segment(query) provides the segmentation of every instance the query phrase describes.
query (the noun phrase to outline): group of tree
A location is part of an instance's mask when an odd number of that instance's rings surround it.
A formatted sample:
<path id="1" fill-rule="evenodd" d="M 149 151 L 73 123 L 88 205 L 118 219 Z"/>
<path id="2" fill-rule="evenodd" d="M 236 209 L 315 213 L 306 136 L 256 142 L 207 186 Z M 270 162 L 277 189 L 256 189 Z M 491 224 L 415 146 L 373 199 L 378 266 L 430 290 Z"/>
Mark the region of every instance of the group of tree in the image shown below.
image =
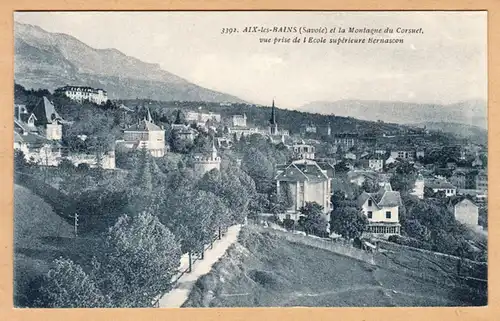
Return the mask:
<path id="1" fill-rule="evenodd" d="M 156 298 L 170 289 L 171 278 L 177 273 L 181 252 L 179 243 L 174 235 L 152 214 L 144 212 L 134 217 L 122 216 L 106 234 L 101 250 L 98 255 L 94 257 L 88 266 L 83 267 L 69 259 L 63 258 L 57 259 L 44 278 L 38 291 L 39 295 L 34 305 L 41 307 L 71 308 L 116 307 L 150 307 Z"/>
<path id="2" fill-rule="evenodd" d="M 422 200 L 410 195 L 403 195 L 403 202 L 405 203 L 406 213 L 400 213 L 400 221 L 402 228 L 402 235 L 414 239 L 419 242 L 420 247 L 452 255 L 456 255 L 473 259 L 484 259 L 485 253 L 481 253 L 476 251 L 470 246 L 471 234 L 467 227 L 456 220 L 453 213 L 447 207 L 447 200 L 444 198 L 426 198 Z"/>

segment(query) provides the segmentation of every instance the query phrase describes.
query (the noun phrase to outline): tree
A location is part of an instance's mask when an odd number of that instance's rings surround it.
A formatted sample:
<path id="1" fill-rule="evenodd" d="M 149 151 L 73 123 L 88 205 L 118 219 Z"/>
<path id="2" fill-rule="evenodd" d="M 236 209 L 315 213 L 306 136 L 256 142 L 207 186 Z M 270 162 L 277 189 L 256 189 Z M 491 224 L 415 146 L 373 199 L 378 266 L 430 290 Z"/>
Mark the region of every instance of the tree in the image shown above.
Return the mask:
<path id="1" fill-rule="evenodd" d="M 20 172 L 22 172 L 27 168 L 28 164 L 26 160 L 25 155 L 23 151 L 18 149 L 15 149 L 14 152 L 14 170 Z"/>
<path id="2" fill-rule="evenodd" d="M 368 223 L 368 220 L 365 215 L 355 208 L 351 207 L 340 207 L 333 210 L 330 216 L 330 230 L 340 235 L 346 239 L 351 240 L 349 239 L 360 238 L 366 227 Z"/>
<path id="3" fill-rule="evenodd" d="M 340 205 L 345 199 L 345 193 L 339 190 L 335 190 L 337 191 L 334 191 L 331 197 L 331 201 L 333 208 L 340 206 Z"/>
<path id="4" fill-rule="evenodd" d="M 114 307 L 149 307 L 154 298 L 170 289 L 170 280 L 177 271 L 180 261 L 181 253 L 179 244 L 172 233 L 155 217 L 145 211 L 133 218 L 122 216 L 108 232 L 106 242 L 106 250 L 100 260 L 101 264 L 96 269 L 96 274 L 100 276 L 100 286 L 112 301 Z"/>
<path id="5" fill-rule="evenodd" d="M 266 156 L 259 150 L 255 148 L 251 148 L 244 156 L 242 162 L 242 168 L 254 181 L 256 185 L 256 190 L 260 193 L 264 193 L 268 194 L 273 187 L 274 183 L 273 179 L 274 173 L 274 166 Z"/>
<path id="6" fill-rule="evenodd" d="M 178 110 L 176 114 L 176 118 L 175 119 L 174 124 L 184 124 L 186 120 L 185 117 L 185 115 L 180 111 L 182 110 Z"/>
<path id="7" fill-rule="evenodd" d="M 306 202 L 305 206 L 301 207 L 300 211 L 302 215 L 299 219 L 299 225 L 301 225 L 306 233 L 307 234 L 322 235 L 326 232 L 328 228 L 328 224 L 323 215 L 323 207 L 315 202 Z"/>
<path id="8" fill-rule="evenodd" d="M 110 306 L 108 298 L 100 291 L 94 279 L 83 270 L 81 266 L 68 259 L 61 258 L 54 261 L 54 266 L 48 272 L 44 278 L 40 290 L 40 296 L 38 304 L 44 307 L 59 308 L 85 308 L 106 307 Z"/>
<path id="9" fill-rule="evenodd" d="M 289 184 L 285 183 L 284 183 L 280 185 L 280 195 L 278 195 L 278 200 L 281 204 L 284 209 L 288 209 L 294 205 L 294 201 L 290 188 Z"/>
<path id="10" fill-rule="evenodd" d="M 295 224 L 296 224 L 294 220 L 289 218 L 285 218 L 283 221 L 283 227 L 289 230 L 293 230 L 295 228 Z"/>
<path id="11" fill-rule="evenodd" d="M 403 231 L 409 236 L 417 239 L 421 241 L 427 242 L 430 240 L 431 234 L 428 228 L 420 223 L 417 219 L 412 219 L 410 220 L 405 220 L 404 222 Z"/>
<path id="12" fill-rule="evenodd" d="M 377 192 L 380 188 L 380 187 L 377 181 L 369 179 L 365 179 L 362 184 L 361 189 L 368 193 L 373 193 Z"/>

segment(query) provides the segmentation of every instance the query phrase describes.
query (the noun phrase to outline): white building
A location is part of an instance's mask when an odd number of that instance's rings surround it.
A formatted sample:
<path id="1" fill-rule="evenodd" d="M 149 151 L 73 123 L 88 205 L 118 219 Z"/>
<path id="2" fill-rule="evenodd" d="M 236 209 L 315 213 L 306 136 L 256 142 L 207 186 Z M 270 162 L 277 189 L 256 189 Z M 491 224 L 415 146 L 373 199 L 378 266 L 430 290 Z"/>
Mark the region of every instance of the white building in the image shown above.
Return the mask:
<path id="1" fill-rule="evenodd" d="M 451 197 L 456 195 L 457 188 L 450 183 L 442 179 L 430 179 L 425 181 L 425 186 L 431 189 L 435 193 L 439 192 L 443 192 L 445 193 L 446 197 Z"/>
<path id="2" fill-rule="evenodd" d="M 455 219 L 459 222 L 466 225 L 471 226 L 477 226 L 479 223 L 479 215 L 478 206 L 473 202 L 469 199 L 460 197 L 455 199 L 454 199 L 449 203 L 448 207 L 454 215 Z"/>
<path id="3" fill-rule="evenodd" d="M 317 127 L 316 126 L 312 124 L 307 124 L 309 125 L 306 125 L 304 129 L 306 133 L 314 133 L 314 135 L 317 131 Z"/>
<path id="4" fill-rule="evenodd" d="M 14 149 L 22 151 L 26 160 L 41 166 L 58 166 L 61 158 L 61 145 L 56 141 L 48 140 L 48 139 L 35 133 L 30 132 L 14 131 Z"/>
<path id="5" fill-rule="evenodd" d="M 90 166 L 88 167 L 94 168 L 99 166 L 104 169 L 116 169 L 115 154 L 113 150 L 98 156 L 95 154 L 71 153 L 67 156 L 65 158 L 69 160 L 76 166 L 82 164 L 86 164 Z"/>
<path id="6" fill-rule="evenodd" d="M 315 157 L 315 147 L 311 145 L 310 145 L 303 142 L 301 143 L 292 145 L 291 148 L 293 151 L 295 156 L 299 158 L 306 159 L 314 159 Z"/>
<path id="7" fill-rule="evenodd" d="M 153 123 L 149 109 L 147 119 L 144 119 L 137 124 L 132 126 L 124 131 L 124 139 L 116 141 L 117 149 L 126 150 L 138 150 L 145 148 L 155 157 L 161 157 L 165 155 L 165 130 L 161 127 Z"/>
<path id="8" fill-rule="evenodd" d="M 200 178 L 206 173 L 213 169 L 220 170 L 221 158 L 217 155 L 217 150 L 214 143 L 212 143 L 212 150 L 210 155 L 196 155 L 194 158 L 194 171 L 195 177 Z"/>
<path id="9" fill-rule="evenodd" d="M 101 105 L 106 103 L 108 100 L 107 92 L 105 90 L 97 88 L 97 89 L 91 87 L 83 86 L 70 86 L 68 85 L 63 87 L 55 89 L 55 93 L 61 93 L 63 94 L 72 100 L 79 102 L 88 101 Z"/>
<path id="10" fill-rule="evenodd" d="M 194 140 L 198 135 L 198 131 L 190 126 L 189 125 L 181 124 L 171 124 L 171 130 L 183 140 L 191 142 L 195 141 Z"/>
<path id="11" fill-rule="evenodd" d="M 344 157 L 345 159 L 356 160 L 356 158 L 357 158 L 355 154 L 351 152 L 349 152 L 345 154 Z"/>
<path id="12" fill-rule="evenodd" d="M 386 238 L 391 235 L 400 234 L 399 213 L 399 209 L 402 204 L 400 193 L 396 191 L 392 191 L 391 185 L 388 183 L 376 193 L 369 193 L 363 192 L 358 198 L 358 205 L 366 216 L 368 220 L 368 225 L 365 234 L 369 236 L 374 236 Z"/>
<path id="13" fill-rule="evenodd" d="M 424 195 L 425 181 L 422 175 L 420 173 L 415 181 L 415 182 L 413 190 L 409 193 L 419 198 L 420 199 L 424 199 Z"/>
<path id="14" fill-rule="evenodd" d="M 208 112 L 210 113 L 205 113 L 193 111 L 190 111 L 186 113 L 186 121 L 192 123 L 192 122 L 197 123 L 201 122 L 205 123 L 209 120 L 215 121 L 216 122 L 220 122 L 221 120 L 221 115 L 216 113 Z"/>
<path id="15" fill-rule="evenodd" d="M 332 166 L 326 163 L 319 163 L 312 160 L 305 159 L 301 160 L 297 160 L 287 164 L 277 166 L 277 174 L 275 178 L 277 185 L 277 193 L 280 194 L 282 189 L 287 188 L 290 192 L 294 204 L 288 209 L 286 213 L 291 219 L 298 220 L 300 213 L 300 208 L 304 206 L 307 202 L 315 202 L 323 206 L 323 211 L 325 219 L 329 220 L 330 213 L 332 209 L 331 202 L 331 182 L 334 170 Z"/>
<path id="16" fill-rule="evenodd" d="M 247 119 L 246 114 L 242 114 L 244 115 L 233 115 L 232 118 L 232 126 L 235 127 L 246 127 L 247 125 Z"/>
<path id="17" fill-rule="evenodd" d="M 396 159 L 413 160 L 415 157 L 415 151 L 413 150 L 402 149 L 400 150 L 392 150 L 390 154 L 392 158 Z"/>
<path id="18" fill-rule="evenodd" d="M 375 171 L 382 171 L 384 167 L 384 162 L 383 158 L 379 157 L 373 157 L 368 160 L 369 165 L 369 168 Z"/>

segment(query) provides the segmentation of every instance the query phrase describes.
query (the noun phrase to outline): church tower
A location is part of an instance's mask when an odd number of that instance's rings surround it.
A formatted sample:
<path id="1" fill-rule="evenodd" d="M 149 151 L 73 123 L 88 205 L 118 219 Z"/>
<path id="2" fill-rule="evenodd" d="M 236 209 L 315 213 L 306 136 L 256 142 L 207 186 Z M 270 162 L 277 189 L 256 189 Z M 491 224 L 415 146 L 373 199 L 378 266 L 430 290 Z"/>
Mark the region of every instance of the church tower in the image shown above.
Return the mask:
<path id="1" fill-rule="evenodd" d="M 269 134 L 272 135 L 277 135 L 278 131 L 278 128 L 276 120 L 276 115 L 274 99 L 273 98 L 272 104 L 271 117 L 269 121 Z"/>

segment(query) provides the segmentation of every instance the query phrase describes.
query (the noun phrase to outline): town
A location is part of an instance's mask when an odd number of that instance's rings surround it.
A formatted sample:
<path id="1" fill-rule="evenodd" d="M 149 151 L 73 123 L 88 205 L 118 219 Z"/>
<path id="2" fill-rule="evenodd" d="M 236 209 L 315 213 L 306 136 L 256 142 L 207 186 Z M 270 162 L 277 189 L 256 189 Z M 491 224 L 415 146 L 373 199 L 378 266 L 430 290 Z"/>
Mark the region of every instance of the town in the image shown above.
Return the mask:
<path id="1" fill-rule="evenodd" d="M 128 100 L 109 100 L 105 89 L 69 85 L 53 90 L 28 90 L 16 83 L 14 113 L 15 183 L 44 199 L 62 219 L 59 223 L 72 228 L 69 236 L 98 244 L 105 233 L 127 233 L 125 229 L 131 223 L 121 216 L 127 213 L 165 226 L 172 261 L 181 260 L 180 254 L 188 253 L 190 271 L 197 255 L 203 257 L 205 246 L 224 236 L 233 224 L 253 224 L 330 240 L 344 239 L 365 251 L 388 243 L 441 253 L 477 262 L 485 262 L 487 257 L 485 240 L 476 236 L 487 234 L 487 146 L 454 137 L 449 134 L 424 128 L 385 123 L 377 120 L 365 122 L 343 117 L 292 112 L 279 108 L 274 99 L 266 106 L 233 103 L 165 102 L 146 99 Z M 20 294 L 25 305 L 75 306 L 150 306 L 157 296 L 168 291 L 170 286 L 161 283 L 162 272 L 148 280 L 147 297 L 133 297 L 141 288 L 134 289 L 121 283 L 106 286 L 113 293 L 81 303 L 55 297 L 53 286 L 47 284 L 45 302 L 36 301 L 27 294 Z M 78 253 L 77 259 L 88 264 L 93 253 L 90 246 Z M 103 264 L 133 264 L 107 258 Z M 177 274 L 174 262 L 167 278 Z"/>

